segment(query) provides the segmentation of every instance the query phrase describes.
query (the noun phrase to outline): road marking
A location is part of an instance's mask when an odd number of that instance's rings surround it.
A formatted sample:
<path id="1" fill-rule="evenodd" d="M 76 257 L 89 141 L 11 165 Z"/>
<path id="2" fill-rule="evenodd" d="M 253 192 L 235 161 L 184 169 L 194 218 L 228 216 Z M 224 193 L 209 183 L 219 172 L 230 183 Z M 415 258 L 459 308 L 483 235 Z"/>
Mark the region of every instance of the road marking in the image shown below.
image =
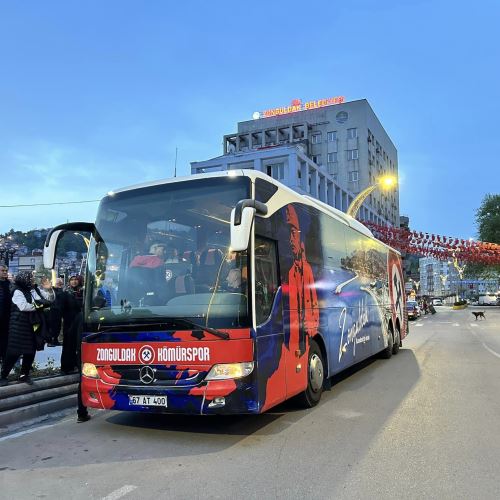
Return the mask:
<path id="1" fill-rule="evenodd" d="M 500 354 L 495 351 L 485 344 L 478 336 L 475 332 L 471 332 L 481 343 L 486 350 L 495 356 L 499 358 L 500 358 Z"/>
<path id="2" fill-rule="evenodd" d="M 363 413 L 358 412 L 350 410 L 338 410 L 334 412 L 339 417 L 347 419 L 351 419 L 359 417 L 363 415 Z"/>
<path id="3" fill-rule="evenodd" d="M 460 324 L 456 323 L 454 323 L 453 326 L 460 326 Z"/>
<path id="4" fill-rule="evenodd" d="M 415 326 L 417 327 L 421 327 L 424 325 L 421 323 L 416 323 Z"/>
<path id="5" fill-rule="evenodd" d="M 0 438 L 0 442 L 19 437 L 28 434 L 35 432 L 39 430 L 51 428 L 57 424 L 50 424 L 52 425 L 47 425 L 33 428 L 15 433 L 10 435 L 5 436 Z"/>
<path id="6" fill-rule="evenodd" d="M 470 322 L 470 327 L 476 327 L 479 325 L 471 323 Z"/>
<path id="7" fill-rule="evenodd" d="M 135 490 L 138 486 L 130 485 L 124 485 L 124 486 L 114 491 L 105 497 L 102 498 L 102 500 L 116 500 Z"/>
<path id="8" fill-rule="evenodd" d="M 52 424 L 42 425 L 38 425 L 29 429 L 10 434 L 6 436 L 0 437 L 0 442 L 15 438 L 41 430 L 51 428 L 59 424 L 65 423 L 73 420 L 72 416 L 71 418 L 66 418 Z"/>

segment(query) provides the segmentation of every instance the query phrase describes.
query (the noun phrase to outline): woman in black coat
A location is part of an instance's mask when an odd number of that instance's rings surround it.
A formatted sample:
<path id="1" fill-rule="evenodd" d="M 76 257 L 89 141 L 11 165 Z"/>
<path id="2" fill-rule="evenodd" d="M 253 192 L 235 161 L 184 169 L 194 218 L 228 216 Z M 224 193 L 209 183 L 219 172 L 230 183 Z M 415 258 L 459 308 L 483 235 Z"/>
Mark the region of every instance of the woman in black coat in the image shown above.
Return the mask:
<path id="1" fill-rule="evenodd" d="M 72 325 L 82 310 L 83 296 L 83 281 L 81 275 L 72 275 L 69 279 L 69 285 L 65 290 L 61 300 L 61 306 L 63 322 L 63 345 L 61 357 L 61 371 L 66 374 L 74 372 L 78 365 L 77 357 L 78 341 L 76 333 L 77 329 Z"/>
<path id="2" fill-rule="evenodd" d="M 29 374 L 35 357 L 37 347 L 35 334 L 36 330 L 42 326 L 43 319 L 41 314 L 37 317 L 37 311 L 49 306 L 54 299 L 54 295 L 49 281 L 44 281 L 42 290 L 34 286 L 34 275 L 30 272 L 20 272 L 15 279 L 15 285 L 12 296 L 12 303 L 9 328 L 9 335 L 5 359 L 1 371 L 0 386 L 7 385 L 7 376 L 21 355 L 23 359 L 19 381 L 32 384 Z"/>

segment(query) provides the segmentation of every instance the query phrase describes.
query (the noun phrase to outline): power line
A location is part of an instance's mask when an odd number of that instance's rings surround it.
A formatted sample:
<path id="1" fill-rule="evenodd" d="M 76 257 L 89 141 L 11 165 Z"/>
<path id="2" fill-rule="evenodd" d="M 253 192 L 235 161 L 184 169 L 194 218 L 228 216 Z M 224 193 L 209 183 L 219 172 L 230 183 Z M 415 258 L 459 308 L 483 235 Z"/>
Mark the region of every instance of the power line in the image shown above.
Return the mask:
<path id="1" fill-rule="evenodd" d="M 80 201 L 58 202 L 43 203 L 25 204 L 4 205 L 0 205 L 0 208 L 11 208 L 24 207 L 43 206 L 60 205 L 77 204 L 92 203 L 102 201 L 99 199 L 95 200 L 84 200 Z"/>

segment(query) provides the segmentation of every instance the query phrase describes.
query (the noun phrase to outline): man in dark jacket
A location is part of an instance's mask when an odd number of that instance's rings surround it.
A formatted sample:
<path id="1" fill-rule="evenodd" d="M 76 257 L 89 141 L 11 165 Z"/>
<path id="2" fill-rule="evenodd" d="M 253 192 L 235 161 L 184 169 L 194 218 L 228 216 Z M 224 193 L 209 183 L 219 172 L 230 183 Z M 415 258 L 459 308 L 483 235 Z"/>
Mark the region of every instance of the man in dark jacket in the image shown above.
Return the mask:
<path id="1" fill-rule="evenodd" d="M 86 407 L 83 403 L 81 395 L 81 347 L 82 336 L 83 326 L 83 315 L 80 311 L 77 315 L 73 323 L 72 328 L 75 331 L 71 333 L 76 337 L 77 341 L 77 360 L 79 372 L 80 378 L 79 376 L 78 393 L 77 422 L 82 423 L 87 421 L 91 418 Z"/>
<path id="2" fill-rule="evenodd" d="M 77 344 L 76 329 L 73 324 L 78 315 L 82 311 L 83 297 L 83 281 L 81 276 L 76 274 L 69 277 L 69 286 L 65 289 L 61 304 L 63 323 L 63 345 L 61 357 L 61 371 L 66 374 L 72 373 L 76 370 L 78 365 L 77 358 Z"/>
<path id="3" fill-rule="evenodd" d="M 0 362 L 3 362 L 5 357 L 7 346 L 9 321 L 10 317 L 11 303 L 10 281 L 8 279 L 8 268 L 5 264 L 0 264 Z"/>
<path id="4" fill-rule="evenodd" d="M 62 311 L 64 291 L 63 290 L 63 281 L 61 278 L 57 278 L 53 289 L 55 293 L 55 300 L 50 309 L 49 318 L 50 340 L 47 345 L 50 347 L 60 345 L 58 339 L 61 330 L 62 322 Z"/>

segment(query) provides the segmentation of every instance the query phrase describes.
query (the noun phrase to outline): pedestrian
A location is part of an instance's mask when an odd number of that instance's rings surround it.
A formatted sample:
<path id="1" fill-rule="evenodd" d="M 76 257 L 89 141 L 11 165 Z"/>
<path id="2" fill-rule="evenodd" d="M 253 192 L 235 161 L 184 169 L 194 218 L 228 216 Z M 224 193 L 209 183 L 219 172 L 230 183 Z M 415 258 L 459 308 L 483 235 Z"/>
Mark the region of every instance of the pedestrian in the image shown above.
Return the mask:
<path id="1" fill-rule="evenodd" d="M 64 291 L 61 302 L 62 306 L 63 332 L 63 344 L 61 358 L 61 371 L 65 374 L 73 373 L 77 367 L 77 343 L 76 330 L 73 326 L 73 323 L 82 310 L 83 298 L 83 281 L 81 275 L 75 274 L 70 276 L 69 280 L 69 284 Z"/>
<path id="2" fill-rule="evenodd" d="M 22 363 L 19 381 L 31 385 L 30 371 L 34 360 L 37 348 L 37 341 L 42 337 L 36 335 L 43 325 L 43 314 L 39 314 L 54 300 L 54 293 L 48 280 L 43 281 L 41 290 L 35 286 L 35 280 L 32 272 L 23 271 L 17 274 L 14 282 L 15 286 L 12 295 L 12 301 L 9 328 L 9 335 L 4 363 L 1 371 L 0 386 L 8 385 L 7 377 L 17 361 L 22 355 Z"/>
<path id="3" fill-rule="evenodd" d="M 424 314 L 427 315 L 429 311 L 429 307 L 426 298 L 425 300 L 424 298 L 423 303 Z"/>
<path id="4" fill-rule="evenodd" d="M 81 357 L 81 344 L 83 328 L 83 313 L 81 312 L 76 316 L 72 326 L 73 331 L 72 333 L 77 340 L 77 359 L 79 374 L 78 392 L 77 395 L 78 399 L 77 416 L 77 422 L 82 423 L 87 421 L 91 418 L 88 412 L 87 408 L 84 404 L 82 398 L 82 392 Z"/>
<path id="5" fill-rule="evenodd" d="M 62 278 L 57 278 L 53 288 L 55 295 L 55 299 L 50 309 L 49 318 L 50 339 L 47 346 L 52 347 L 60 345 L 58 338 L 61 332 L 62 322 L 62 315 L 63 297 L 64 293 L 63 288 L 64 283 Z"/>
<path id="6" fill-rule="evenodd" d="M 8 278 L 8 267 L 2 263 L 0 266 L 0 363 L 3 363 L 7 347 L 9 323 L 11 306 L 11 293 L 10 288 L 11 284 Z"/>

